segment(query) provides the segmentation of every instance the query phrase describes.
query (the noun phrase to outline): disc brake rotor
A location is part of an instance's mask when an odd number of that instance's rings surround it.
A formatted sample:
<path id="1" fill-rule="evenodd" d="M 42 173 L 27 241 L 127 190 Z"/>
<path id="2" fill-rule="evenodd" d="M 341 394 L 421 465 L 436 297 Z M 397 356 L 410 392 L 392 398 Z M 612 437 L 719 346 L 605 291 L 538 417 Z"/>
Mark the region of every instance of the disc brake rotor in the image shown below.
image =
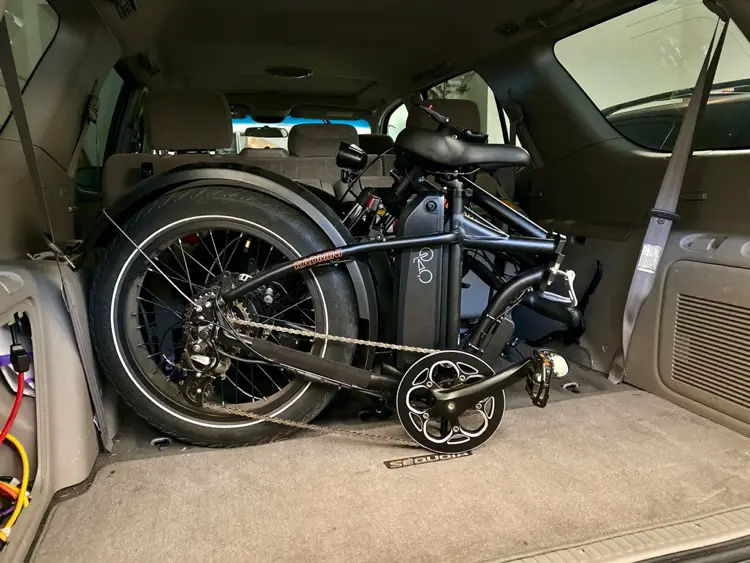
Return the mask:
<path id="1" fill-rule="evenodd" d="M 406 372 L 399 385 L 396 398 L 397 413 L 402 426 L 411 438 L 427 449 L 441 453 L 459 453 L 478 448 L 493 435 L 501 423 L 505 408 L 505 390 L 489 391 L 487 396 L 481 397 L 473 408 L 449 418 L 432 418 L 427 412 L 434 403 L 433 389 L 453 390 L 473 385 L 494 374 L 494 370 L 483 360 L 467 352 L 459 351 L 440 351 L 425 356 L 413 364 Z"/>

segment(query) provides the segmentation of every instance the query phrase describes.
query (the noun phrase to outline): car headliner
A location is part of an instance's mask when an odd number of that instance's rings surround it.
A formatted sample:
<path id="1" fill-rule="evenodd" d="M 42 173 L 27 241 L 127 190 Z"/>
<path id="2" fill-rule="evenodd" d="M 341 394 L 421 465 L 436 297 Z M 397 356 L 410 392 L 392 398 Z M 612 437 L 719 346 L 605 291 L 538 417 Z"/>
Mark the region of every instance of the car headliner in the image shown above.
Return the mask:
<path id="1" fill-rule="evenodd" d="M 119 17 L 112 0 L 94 0 L 96 7 L 122 46 L 124 62 L 138 80 L 156 89 L 161 86 L 206 87 L 220 90 L 258 111 L 285 111 L 301 102 L 322 105 L 376 109 L 406 94 L 473 68 L 481 60 L 533 44 L 540 36 L 555 39 L 649 0 L 448 0 L 211 0 L 154 0 L 139 3 L 137 12 L 124 20 Z M 265 69 L 281 66 L 311 68 L 314 74 L 302 80 L 270 76 Z"/>

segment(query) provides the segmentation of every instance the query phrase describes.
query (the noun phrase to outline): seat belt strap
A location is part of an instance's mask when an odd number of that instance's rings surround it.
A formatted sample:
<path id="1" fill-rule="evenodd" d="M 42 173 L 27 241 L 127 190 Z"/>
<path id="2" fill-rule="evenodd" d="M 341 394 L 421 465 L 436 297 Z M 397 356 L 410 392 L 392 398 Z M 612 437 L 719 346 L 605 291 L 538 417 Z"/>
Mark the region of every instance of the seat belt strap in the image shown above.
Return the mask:
<path id="1" fill-rule="evenodd" d="M 24 106 L 21 88 L 18 78 L 6 24 L 4 17 L 4 12 L 0 12 L 0 67 L 31 179 L 44 207 L 51 239 L 51 247 L 55 253 L 60 279 L 62 299 L 71 318 L 76 342 L 81 359 L 95 413 L 94 423 L 100 431 L 103 445 L 107 451 L 112 451 L 113 445 L 112 434 L 112 425 L 105 411 L 101 389 L 94 359 L 91 353 L 90 337 L 88 327 L 85 323 L 86 316 L 85 309 L 86 297 L 82 290 L 83 284 L 73 284 L 73 294 L 66 285 L 66 276 L 75 276 L 71 269 L 62 269 L 61 258 L 68 259 L 56 246 L 51 220 Z"/>
<path id="2" fill-rule="evenodd" d="M 510 131 L 510 142 L 514 144 L 517 137 L 525 149 L 529 152 L 532 162 L 534 168 L 540 168 L 544 166 L 543 160 L 526 125 L 524 112 L 519 103 L 511 101 L 503 106 L 507 114 L 511 124 Z"/>
<path id="3" fill-rule="evenodd" d="M 84 142 L 85 136 L 90 124 L 96 124 L 98 118 L 99 98 L 95 93 L 99 81 L 95 81 L 90 95 L 87 100 L 86 107 L 84 111 L 81 125 L 76 145 L 72 153 L 69 163 L 67 172 L 70 178 L 74 178 L 78 169 L 79 161 Z"/>
<path id="4" fill-rule="evenodd" d="M 49 229 L 52 237 L 52 224 L 42 183 L 41 176 L 32 141 L 27 118 L 24 106 L 20 84 L 18 77 L 7 27 L 4 17 L 4 13 L 0 13 L 0 70 L 4 79 L 5 86 L 17 128 L 24 155 L 32 182 L 44 207 Z"/>
<path id="5" fill-rule="evenodd" d="M 654 207 L 649 213 L 649 221 L 629 290 L 624 311 L 622 326 L 622 352 L 615 360 L 609 375 L 610 380 L 619 383 L 625 377 L 624 368 L 634 327 L 642 306 L 652 289 L 664 249 L 668 240 L 672 224 L 677 217 L 676 210 L 688 162 L 692 155 L 696 128 L 708 100 L 729 25 L 727 18 L 721 18 L 717 23 L 705 58 L 681 125 Z M 717 41 L 717 35 L 723 23 L 723 27 Z"/>

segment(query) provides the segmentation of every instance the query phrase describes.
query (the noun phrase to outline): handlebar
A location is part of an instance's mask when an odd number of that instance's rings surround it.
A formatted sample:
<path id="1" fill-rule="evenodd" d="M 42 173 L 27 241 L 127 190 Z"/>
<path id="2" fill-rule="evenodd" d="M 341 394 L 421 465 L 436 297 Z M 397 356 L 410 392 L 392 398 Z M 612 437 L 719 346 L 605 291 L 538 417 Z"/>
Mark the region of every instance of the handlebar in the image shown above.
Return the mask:
<path id="1" fill-rule="evenodd" d="M 486 143 L 488 139 L 488 135 L 484 133 L 471 131 L 450 124 L 450 119 L 433 109 L 432 104 L 419 104 L 419 108 L 429 115 L 439 125 L 437 130 L 446 132 L 465 142 L 480 144 Z"/>

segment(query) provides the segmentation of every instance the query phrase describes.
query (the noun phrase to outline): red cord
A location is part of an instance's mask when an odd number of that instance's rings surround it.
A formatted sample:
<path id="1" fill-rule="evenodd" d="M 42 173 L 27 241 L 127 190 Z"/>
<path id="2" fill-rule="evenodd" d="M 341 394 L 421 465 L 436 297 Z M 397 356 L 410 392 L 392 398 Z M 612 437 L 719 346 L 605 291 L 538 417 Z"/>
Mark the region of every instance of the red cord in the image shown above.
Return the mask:
<path id="1" fill-rule="evenodd" d="M 0 434 L 0 445 L 4 442 L 5 438 L 9 431 L 16 417 L 22 400 L 25 382 L 24 373 L 22 372 L 18 374 L 18 386 L 14 402 L 9 416 Z"/>
<path id="2" fill-rule="evenodd" d="M 17 494 L 12 489 L 8 488 L 5 483 L 0 481 L 0 494 L 14 501 L 18 498 Z"/>
<path id="3" fill-rule="evenodd" d="M 17 493 L 11 489 L 7 487 L 5 482 L 0 481 L 0 493 L 10 499 L 15 501 L 18 497 Z"/>

